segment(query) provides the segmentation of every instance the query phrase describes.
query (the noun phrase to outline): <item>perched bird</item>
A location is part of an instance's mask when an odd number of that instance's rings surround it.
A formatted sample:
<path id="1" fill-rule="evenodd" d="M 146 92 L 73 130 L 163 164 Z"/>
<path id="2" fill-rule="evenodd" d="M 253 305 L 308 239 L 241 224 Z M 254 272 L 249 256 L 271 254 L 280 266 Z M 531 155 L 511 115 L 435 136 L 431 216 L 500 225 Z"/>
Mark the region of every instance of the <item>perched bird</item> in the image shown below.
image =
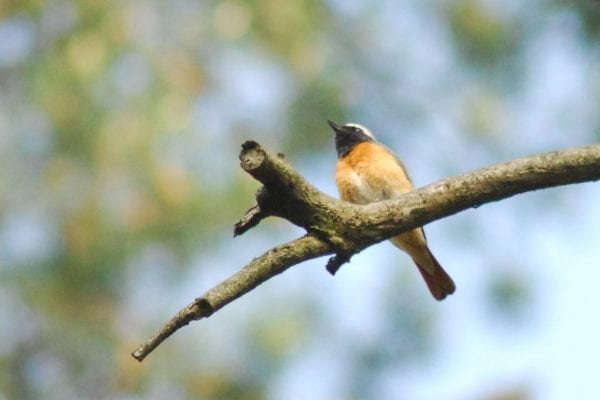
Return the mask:
<path id="1" fill-rule="evenodd" d="M 399 197 L 413 189 L 412 183 L 403 164 L 393 152 L 383 145 L 377 142 L 373 134 L 366 128 L 357 124 L 348 124 L 340 126 L 332 122 L 327 121 L 335 133 L 335 142 L 338 159 L 336 171 L 336 183 L 342 199 L 357 204 L 365 204 Z M 417 266 L 434 298 L 441 300 L 455 291 L 455 285 L 452 279 L 441 266 L 428 248 L 424 230 L 420 227 L 393 237 L 390 241 L 396 246 L 408 253 Z"/>

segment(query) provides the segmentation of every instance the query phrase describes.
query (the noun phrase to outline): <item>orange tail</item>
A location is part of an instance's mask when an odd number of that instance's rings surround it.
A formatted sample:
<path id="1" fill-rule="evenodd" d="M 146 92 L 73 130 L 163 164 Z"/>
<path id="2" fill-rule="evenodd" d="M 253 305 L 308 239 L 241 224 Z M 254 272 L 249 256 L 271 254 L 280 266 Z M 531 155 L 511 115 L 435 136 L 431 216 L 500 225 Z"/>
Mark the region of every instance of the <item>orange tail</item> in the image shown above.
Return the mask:
<path id="1" fill-rule="evenodd" d="M 446 272 L 435 258 L 431 252 L 427 248 L 430 258 L 431 264 L 426 268 L 418 263 L 416 264 L 430 291 L 434 298 L 440 301 L 455 291 L 456 287 L 451 277 Z"/>

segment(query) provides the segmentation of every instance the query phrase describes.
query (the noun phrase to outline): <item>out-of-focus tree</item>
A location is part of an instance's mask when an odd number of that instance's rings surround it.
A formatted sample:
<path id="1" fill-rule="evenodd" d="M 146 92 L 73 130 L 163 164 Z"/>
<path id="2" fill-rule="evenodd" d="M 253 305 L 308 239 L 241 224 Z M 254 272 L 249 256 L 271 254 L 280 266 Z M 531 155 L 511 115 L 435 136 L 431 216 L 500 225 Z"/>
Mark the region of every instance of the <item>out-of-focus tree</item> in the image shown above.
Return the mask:
<path id="1" fill-rule="evenodd" d="M 370 2 L 242 0 L 210 1 L 0 1 L 0 320 L 0 399 L 57 398 L 292 398 L 292 392 L 314 379 L 314 398 L 389 398 L 389 375 L 439 356 L 447 327 L 407 269 L 368 251 L 382 270 L 375 278 L 350 266 L 348 275 L 332 281 L 309 268 L 299 269 L 260 289 L 209 323 L 189 329 L 140 366 L 128 353 L 176 309 L 278 240 L 292 233 L 286 224 L 269 223 L 252 233 L 251 238 L 230 240 L 231 225 L 249 205 L 256 184 L 239 172 L 236 158 L 240 142 L 250 137 L 288 155 L 315 184 L 333 193 L 334 150 L 325 120 L 357 119 L 370 125 L 415 168 L 419 182 L 455 173 L 522 151 L 537 152 L 545 142 L 557 146 L 598 139 L 600 90 L 589 89 L 589 102 L 578 104 L 583 128 L 569 141 L 556 135 L 517 141 L 505 131 L 536 125 L 522 116 L 519 108 L 545 116 L 529 103 L 541 97 L 534 91 L 537 61 L 532 58 L 545 50 L 541 36 L 548 33 L 547 20 L 557 20 L 576 32 L 573 47 L 597 48 L 599 14 L 595 1 L 557 2 L 502 6 L 486 1 Z M 534 298 L 521 265 L 490 244 L 480 243 L 479 252 L 499 257 L 479 298 L 499 320 L 526 320 Z M 483 229 L 471 220 L 459 220 L 452 244 L 466 247 Z M 369 305 L 331 289 L 354 285 L 357 273 L 364 285 L 353 289 L 376 294 Z M 545 203 L 556 207 L 568 201 L 558 194 Z M 555 112 L 573 113 L 556 97 Z M 576 64 L 598 63 L 598 51 Z M 332 291 L 330 300 L 312 294 Z M 355 320 L 348 310 L 358 310 Z"/>

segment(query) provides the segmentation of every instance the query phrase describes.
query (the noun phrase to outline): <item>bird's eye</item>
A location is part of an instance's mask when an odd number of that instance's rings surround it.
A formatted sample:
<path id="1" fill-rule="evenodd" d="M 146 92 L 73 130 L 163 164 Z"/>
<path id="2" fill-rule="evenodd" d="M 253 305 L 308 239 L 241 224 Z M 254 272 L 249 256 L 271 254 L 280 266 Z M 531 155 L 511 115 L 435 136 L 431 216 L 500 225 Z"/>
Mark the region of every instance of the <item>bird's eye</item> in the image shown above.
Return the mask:
<path id="1" fill-rule="evenodd" d="M 354 132 L 359 133 L 361 131 L 360 128 L 356 127 L 353 127 Z"/>

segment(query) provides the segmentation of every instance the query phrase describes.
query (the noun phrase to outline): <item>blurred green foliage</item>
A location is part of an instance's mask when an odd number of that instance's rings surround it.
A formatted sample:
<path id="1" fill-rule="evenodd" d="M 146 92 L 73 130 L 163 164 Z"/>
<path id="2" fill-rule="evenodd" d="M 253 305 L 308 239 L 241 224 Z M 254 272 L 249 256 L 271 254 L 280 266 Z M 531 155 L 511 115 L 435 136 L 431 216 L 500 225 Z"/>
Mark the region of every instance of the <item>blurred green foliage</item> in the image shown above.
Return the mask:
<path id="1" fill-rule="evenodd" d="M 298 309 L 271 317 L 270 310 L 248 311 L 247 325 L 223 326 L 204 336 L 196 330 L 185 339 L 171 341 L 141 366 L 128 356 L 135 345 L 181 305 L 178 295 L 200 264 L 220 264 L 207 268 L 205 289 L 245 262 L 224 238 L 230 236 L 232 223 L 250 205 L 256 184 L 236 170 L 235 152 L 247 134 L 269 141 L 295 158 L 329 157 L 332 170 L 335 157 L 325 119 L 343 120 L 355 111 L 381 101 L 376 94 L 392 91 L 393 78 L 381 73 L 381 66 L 393 68 L 405 60 L 381 57 L 375 63 L 370 57 L 382 43 L 369 42 L 366 32 L 377 38 L 379 11 L 366 13 L 368 20 L 352 19 L 332 2 L 256 0 L 146 2 L 136 1 L 0 1 L 0 40 L 5 40 L 0 55 L 0 218 L 3 228 L 0 262 L 0 294 L 4 305 L 0 352 L 0 399 L 137 398 L 273 399 L 272 378 L 286 369 L 286 363 L 320 338 L 327 336 L 329 318 L 309 296 L 297 297 Z M 395 291 L 383 293 L 388 324 L 378 328 L 378 341 L 363 345 L 356 342 L 350 392 L 366 399 L 373 390 L 370 378 L 380 370 L 398 362 L 426 356 L 435 350 L 436 314 L 427 306 L 405 305 Z M 514 72 L 504 61 L 513 58 L 525 39 L 522 24 L 476 0 L 463 0 L 442 5 L 433 4 L 458 51 L 455 58 L 472 69 L 501 65 L 494 73 L 507 76 Z M 465 131 L 493 141 L 504 131 L 506 95 L 481 85 L 459 100 Z M 232 52 L 246 54 L 283 73 L 284 88 L 274 88 L 250 74 L 242 85 L 246 90 L 226 95 L 228 84 L 251 66 L 219 61 Z M 495 307 L 513 306 L 526 297 L 527 289 L 512 281 L 501 281 L 491 289 Z M 591 1 L 557 5 L 574 11 L 593 39 L 598 34 L 598 12 Z M 338 75 L 347 67 L 374 86 L 360 102 L 347 96 L 354 88 Z M 283 235 L 281 225 L 270 225 L 254 234 L 278 243 Z M 339 47 L 349 43 L 362 51 L 346 57 Z M 277 89 L 284 101 L 261 98 L 261 94 Z M 257 255 L 266 247 L 252 246 L 241 254 Z M 266 101 L 265 115 L 257 115 L 253 105 Z M 232 351 L 204 357 L 213 347 Z M 239 342 L 218 347 L 222 336 Z M 403 38 L 392 37 L 393 44 L 404 49 Z M 420 296 L 405 288 L 414 303 Z M 267 114 L 269 107 L 282 115 Z"/>
<path id="2" fill-rule="evenodd" d="M 557 0 L 555 2 L 557 7 L 563 8 L 566 10 L 573 10 L 578 16 L 582 22 L 585 28 L 585 30 L 591 40 L 596 40 L 600 34 L 600 3 L 596 0 L 583 0 L 569 1 Z"/>
<path id="3" fill-rule="evenodd" d="M 449 4 L 450 26 L 455 37 L 457 45 L 469 62 L 476 64 L 492 65 L 498 63 L 510 56 L 514 51 L 519 39 L 518 27 L 509 21 L 505 20 L 497 13 L 492 10 L 485 4 L 476 0 L 461 0 Z"/>

